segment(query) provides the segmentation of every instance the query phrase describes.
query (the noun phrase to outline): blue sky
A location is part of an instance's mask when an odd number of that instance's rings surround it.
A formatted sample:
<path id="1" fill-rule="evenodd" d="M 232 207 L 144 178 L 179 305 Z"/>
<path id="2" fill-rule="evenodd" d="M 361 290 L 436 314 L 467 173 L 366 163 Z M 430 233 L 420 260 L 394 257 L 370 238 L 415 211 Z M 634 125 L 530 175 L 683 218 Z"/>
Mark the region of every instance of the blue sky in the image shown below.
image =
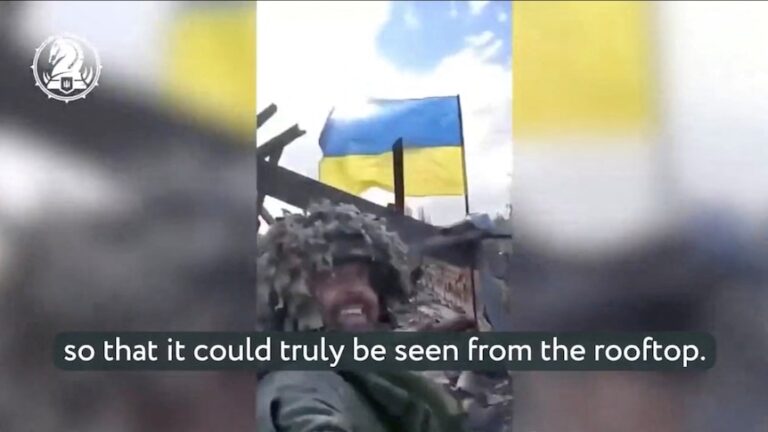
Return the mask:
<path id="1" fill-rule="evenodd" d="M 318 143 L 319 134 L 331 108 L 355 107 L 366 98 L 412 98 L 460 94 L 461 98 L 471 210 L 492 213 L 505 211 L 509 195 L 509 175 L 512 169 L 511 114 L 511 3 L 486 1 L 462 2 L 443 1 L 437 2 L 376 1 L 370 2 L 267 2 L 259 3 L 257 11 L 257 104 L 277 103 L 279 114 L 263 128 L 263 137 L 272 136 L 295 122 L 307 131 L 306 135 L 287 148 L 280 163 L 284 166 L 316 179 L 321 155 Z M 433 217 L 433 223 L 452 223 L 464 217 L 464 199 L 460 197 L 430 197 L 405 200 L 412 209 L 423 208 Z M 372 189 L 363 197 L 383 204 L 393 200 L 388 192 Z"/>
<path id="2" fill-rule="evenodd" d="M 487 60 L 501 64 L 509 63 L 511 55 L 510 41 L 511 37 L 511 1 L 472 2 L 460 1 L 393 1 L 389 18 L 376 38 L 377 48 L 384 57 L 401 69 L 417 72 L 422 72 L 430 70 L 437 66 L 442 59 L 458 52 L 466 46 L 468 37 L 490 31 L 496 39 L 501 41 L 501 47 L 495 55 Z"/>
<path id="3" fill-rule="evenodd" d="M 320 152 L 316 139 L 333 100 L 340 94 L 383 88 L 380 94 L 461 93 L 470 172 L 470 189 L 473 211 L 493 211 L 493 203 L 505 204 L 504 185 L 494 181 L 493 172 L 504 172 L 512 145 L 510 136 L 511 74 L 509 58 L 510 23 L 499 21 L 500 12 L 512 17 L 510 2 L 467 3 L 431 2 L 258 2 L 258 101 L 260 109 L 273 102 L 279 106 L 279 112 L 268 124 L 267 138 L 298 122 L 308 134 L 286 150 L 281 164 L 314 177 Z M 683 190 L 697 199 L 727 203 L 765 219 L 768 182 L 764 181 L 768 155 L 766 148 L 768 105 L 768 56 L 754 54 L 768 51 L 768 26 L 763 25 L 768 11 L 767 2 L 658 2 L 657 7 L 663 26 L 656 36 L 663 46 L 658 61 L 667 91 L 663 96 L 668 137 L 674 138 L 674 169 Z M 125 85 L 130 91 L 156 95 L 160 64 L 157 40 L 177 3 L 169 2 L 26 2 L 18 26 L 20 47 L 31 51 L 50 35 L 67 32 L 83 36 L 96 46 L 114 85 Z M 600 171 L 620 172 L 625 168 L 603 162 L 588 169 L 574 165 L 572 146 L 553 146 L 527 160 L 519 145 L 515 154 L 516 220 L 523 220 L 528 208 L 531 224 L 538 223 L 548 239 L 557 237 L 551 230 L 576 228 L 574 211 L 606 200 L 586 201 L 563 186 L 572 183 L 582 192 L 589 177 L 607 184 Z M 487 32 L 504 46 L 485 58 L 481 49 L 467 50 L 466 40 Z M 606 230 L 602 220 L 584 212 L 578 219 L 597 223 L 585 225 L 585 236 Z M 19 183 L 10 169 L 0 170 L 0 188 L 4 180 Z M 567 223 L 553 223 L 543 215 L 564 215 Z M 573 206 L 572 196 L 579 197 L 579 206 Z M 729 138 L 729 146 L 723 146 L 723 135 Z M 551 157 L 563 164 L 554 166 Z M 522 199 L 527 188 L 529 201 Z"/>

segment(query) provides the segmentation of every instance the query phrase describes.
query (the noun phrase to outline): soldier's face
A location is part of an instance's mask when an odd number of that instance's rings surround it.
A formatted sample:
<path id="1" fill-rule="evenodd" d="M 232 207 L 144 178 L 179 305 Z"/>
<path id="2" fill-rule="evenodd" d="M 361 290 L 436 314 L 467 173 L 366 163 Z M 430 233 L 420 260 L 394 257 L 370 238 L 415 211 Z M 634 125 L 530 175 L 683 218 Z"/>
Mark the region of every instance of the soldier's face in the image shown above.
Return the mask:
<path id="1" fill-rule="evenodd" d="M 370 284 L 368 264 L 353 262 L 336 266 L 332 272 L 324 272 L 316 274 L 310 282 L 310 287 L 320 306 L 326 328 L 334 330 L 353 331 L 369 330 L 375 328 L 380 313 L 378 297 Z"/>

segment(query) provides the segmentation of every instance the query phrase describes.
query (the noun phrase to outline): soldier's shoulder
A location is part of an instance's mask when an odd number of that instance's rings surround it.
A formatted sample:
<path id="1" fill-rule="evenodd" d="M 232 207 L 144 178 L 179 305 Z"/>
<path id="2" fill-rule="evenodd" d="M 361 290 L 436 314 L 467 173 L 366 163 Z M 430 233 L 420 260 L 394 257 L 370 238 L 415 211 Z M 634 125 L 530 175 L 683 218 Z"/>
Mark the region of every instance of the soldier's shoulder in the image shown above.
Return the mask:
<path id="1" fill-rule="evenodd" d="M 384 432 L 383 427 L 377 423 L 376 417 L 370 406 L 342 376 L 332 371 L 274 371 L 259 379 L 257 391 L 257 423 L 262 431 L 278 430 L 269 428 L 276 424 L 297 428 L 292 430 L 306 430 L 300 428 L 312 426 L 308 430 L 323 429 L 344 431 L 363 430 L 374 432 Z"/>
<path id="2" fill-rule="evenodd" d="M 287 402 L 291 401 L 301 404 L 311 401 L 322 400 L 326 406 L 331 407 L 336 411 L 345 412 L 350 409 L 354 410 L 359 409 L 364 402 L 355 388 L 348 383 L 343 377 L 333 371 L 276 371 L 268 374 L 259 380 L 257 387 L 257 399 L 262 406 L 277 401 Z"/>
<path id="3" fill-rule="evenodd" d="M 334 372 L 328 371 L 275 371 L 267 374 L 258 380 L 258 393 L 262 394 L 283 393 L 297 391 L 303 392 L 310 391 L 339 389 L 345 385 L 343 378 Z"/>

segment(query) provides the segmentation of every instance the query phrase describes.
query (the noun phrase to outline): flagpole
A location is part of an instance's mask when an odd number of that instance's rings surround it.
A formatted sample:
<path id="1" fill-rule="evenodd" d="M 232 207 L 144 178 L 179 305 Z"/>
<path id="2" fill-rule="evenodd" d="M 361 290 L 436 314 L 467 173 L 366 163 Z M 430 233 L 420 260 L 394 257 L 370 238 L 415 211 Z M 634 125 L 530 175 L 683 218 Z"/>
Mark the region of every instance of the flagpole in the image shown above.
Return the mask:
<path id="1" fill-rule="evenodd" d="M 467 170 L 465 146 L 463 128 L 462 110 L 461 109 L 460 95 L 457 94 L 456 97 L 458 109 L 461 154 L 462 160 L 462 166 L 465 204 L 465 216 L 468 216 L 470 212 L 468 188 Z M 475 279 L 476 257 L 473 257 L 470 267 L 470 276 L 469 274 L 472 302 L 472 309 L 474 322 L 476 327 L 478 326 L 478 319 L 476 293 L 477 291 Z"/>
<path id="2" fill-rule="evenodd" d="M 470 211 L 469 201 L 466 159 L 465 149 L 464 142 L 463 125 L 461 105 L 460 99 L 460 95 L 457 95 L 456 97 L 458 109 L 459 129 L 460 133 L 460 143 L 462 164 L 463 184 L 464 188 L 465 210 L 465 215 L 469 215 Z"/>
<path id="3" fill-rule="evenodd" d="M 405 213 L 405 196 L 404 171 L 403 138 L 399 137 L 392 146 L 393 158 L 394 187 L 395 195 L 395 208 L 397 212 L 404 215 Z"/>

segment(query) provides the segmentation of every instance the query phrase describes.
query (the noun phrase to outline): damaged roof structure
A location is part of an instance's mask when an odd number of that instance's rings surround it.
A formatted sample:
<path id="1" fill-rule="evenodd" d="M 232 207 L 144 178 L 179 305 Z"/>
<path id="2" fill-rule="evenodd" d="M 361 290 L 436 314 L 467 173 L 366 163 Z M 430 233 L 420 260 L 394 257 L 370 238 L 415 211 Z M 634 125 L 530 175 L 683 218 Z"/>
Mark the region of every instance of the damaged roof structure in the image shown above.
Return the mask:
<path id="1" fill-rule="evenodd" d="M 276 220 L 264 206 L 265 196 L 271 197 L 304 210 L 317 200 L 328 200 L 334 203 L 352 205 L 361 211 L 383 218 L 389 230 L 397 232 L 408 248 L 411 259 L 418 262 L 416 282 L 410 300 L 393 311 L 397 331 L 416 331 L 437 327 L 458 317 L 467 316 L 474 320 L 476 328 L 482 332 L 506 328 L 506 306 L 509 301 L 506 265 L 511 250 L 502 243 L 511 239 L 511 234 L 498 229 L 487 215 L 470 215 L 463 221 L 448 227 L 437 227 L 398 211 L 392 206 L 385 207 L 299 174 L 279 165 L 283 149 L 306 133 L 296 124 L 257 147 L 257 211 L 262 223 L 271 224 Z M 422 373 L 442 386 L 459 401 L 467 413 L 470 430 L 480 432 L 511 432 L 513 392 L 511 373 L 430 371 Z M 257 127 L 263 126 L 277 111 L 277 106 L 272 104 L 257 115 Z"/>

